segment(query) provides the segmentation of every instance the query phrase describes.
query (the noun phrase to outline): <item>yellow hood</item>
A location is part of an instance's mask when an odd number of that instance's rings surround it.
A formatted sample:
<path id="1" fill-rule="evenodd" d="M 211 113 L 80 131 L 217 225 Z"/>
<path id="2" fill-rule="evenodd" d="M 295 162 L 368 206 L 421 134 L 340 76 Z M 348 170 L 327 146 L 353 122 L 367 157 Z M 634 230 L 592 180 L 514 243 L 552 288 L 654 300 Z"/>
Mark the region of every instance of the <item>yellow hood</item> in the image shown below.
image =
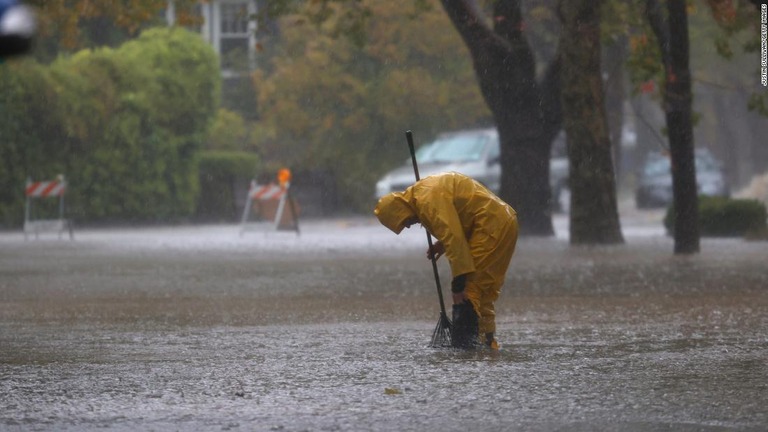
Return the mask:
<path id="1" fill-rule="evenodd" d="M 396 234 L 398 234 L 403 230 L 405 221 L 409 218 L 417 216 L 401 192 L 394 192 L 382 197 L 375 208 L 374 213 L 382 224 L 388 228 Z"/>

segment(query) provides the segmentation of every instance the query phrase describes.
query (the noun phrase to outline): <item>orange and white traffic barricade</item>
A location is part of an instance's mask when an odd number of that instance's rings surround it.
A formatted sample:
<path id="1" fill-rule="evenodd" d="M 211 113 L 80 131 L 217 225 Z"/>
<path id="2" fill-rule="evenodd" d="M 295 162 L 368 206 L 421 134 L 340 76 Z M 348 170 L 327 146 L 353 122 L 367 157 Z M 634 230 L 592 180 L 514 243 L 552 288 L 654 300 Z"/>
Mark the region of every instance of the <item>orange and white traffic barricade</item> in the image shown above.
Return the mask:
<path id="1" fill-rule="evenodd" d="M 73 231 L 71 222 L 64 218 L 64 199 L 67 188 L 67 184 L 63 176 L 59 175 L 56 180 L 48 181 L 34 181 L 27 179 L 25 190 L 26 201 L 25 206 L 24 234 L 26 240 L 31 233 L 38 239 L 40 232 L 57 232 L 60 239 L 63 232 L 68 231 L 71 240 L 73 237 Z M 58 199 L 58 205 L 57 210 L 52 208 L 52 206 L 37 206 L 33 205 L 36 200 L 42 200 L 44 199 Z"/>
<path id="2" fill-rule="evenodd" d="M 241 222 L 241 236 L 247 231 L 271 231 L 286 230 L 295 231 L 299 236 L 298 214 L 294 200 L 290 196 L 290 174 L 287 178 L 284 174 L 280 179 L 280 184 L 271 183 L 264 185 L 257 184 L 255 180 L 251 182 Z"/>

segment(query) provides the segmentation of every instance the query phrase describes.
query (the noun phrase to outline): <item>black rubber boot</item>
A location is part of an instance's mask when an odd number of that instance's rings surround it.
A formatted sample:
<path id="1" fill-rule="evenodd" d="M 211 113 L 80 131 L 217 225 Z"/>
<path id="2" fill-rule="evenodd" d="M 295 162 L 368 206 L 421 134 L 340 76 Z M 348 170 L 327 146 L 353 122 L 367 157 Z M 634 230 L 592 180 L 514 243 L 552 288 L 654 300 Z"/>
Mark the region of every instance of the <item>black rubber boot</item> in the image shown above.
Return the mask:
<path id="1" fill-rule="evenodd" d="M 493 332 L 489 332 L 485 334 L 485 344 L 490 347 L 493 345 L 494 338 L 494 334 Z"/>
<path id="2" fill-rule="evenodd" d="M 467 349 L 472 349 L 477 347 L 478 341 L 478 316 L 470 302 L 466 300 L 462 303 L 453 305 L 452 314 L 453 327 L 452 330 L 452 345 L 454 348 Z"/>

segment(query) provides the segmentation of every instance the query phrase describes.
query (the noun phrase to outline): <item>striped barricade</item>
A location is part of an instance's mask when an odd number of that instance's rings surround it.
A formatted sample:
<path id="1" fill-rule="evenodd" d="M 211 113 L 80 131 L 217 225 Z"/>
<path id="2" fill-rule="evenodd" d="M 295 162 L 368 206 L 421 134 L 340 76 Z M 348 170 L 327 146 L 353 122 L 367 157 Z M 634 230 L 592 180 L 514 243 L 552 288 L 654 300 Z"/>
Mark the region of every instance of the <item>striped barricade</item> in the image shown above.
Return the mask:
<path id="1" fill-rule="evenodd" d="M 58 176 L 57 180 L 47 181 L 37 181 L 27 180 L 25 190 L 26 201 L 25 208 L 24 233 L 26 240 L 30 234 L 34 233 L 37 239 L 41 232 L 57 232 L 60 239 L 63 232 L 68 231 L 71 240 L 73 237 L 73 231 L 71 222 L 64 218 L 64 199 L 67 188 L 67 184 L 63 176 Z M 57 216 L 53 211 L 47 211 L 49 218 L 36 217 L 36 209 L 32 202 L 37 199 L 44 199 L 46 198 L 57 198 L 59 199 Z M 43 209 L 38 213 L 46 213 Z"/>
<path id="2" fill-rule="evenodd" d="M 275 184 L 263 185 L 258 185 L 252 181 L 249 191 L 249 196 L 251 200 L 277 200 L 282 199 L 285 194 L 286 196 L 287 189 Z"/>
<path id="3" fill-rule="evenodd" d="M 26 188 L 26 196 L 35 198 L 40 197 L 59 197 L 63 196 L 66 189 L 66 184 L 63 180 L 33 182 L 28 180 Z"/>
<path id="4" fill-rule="evenodd" d="M 252 231 L 291 230 L 299 234 L 298 217 L 293 200 L 289 196 L 290 183 L 261 185 L 252 180 L 251 182 L 242 218 L 240 234 L 243 235 L 245 231 Z M 255 214 L 256 222 L 250 221 L 252 210 Z M 290 213 L 285 213 L 286 204 L 288 205 Z"/>

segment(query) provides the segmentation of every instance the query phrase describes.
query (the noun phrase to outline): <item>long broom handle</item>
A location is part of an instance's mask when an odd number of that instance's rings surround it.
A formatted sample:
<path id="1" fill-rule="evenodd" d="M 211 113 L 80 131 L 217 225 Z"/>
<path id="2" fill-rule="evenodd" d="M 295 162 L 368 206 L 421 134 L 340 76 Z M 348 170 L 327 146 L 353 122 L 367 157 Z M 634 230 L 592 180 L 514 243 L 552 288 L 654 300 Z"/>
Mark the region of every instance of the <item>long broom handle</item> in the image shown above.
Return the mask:
<path id="1" fill-rule="evenodd" d="M 425 229 L 430 252 L 431 252 L 431 261 L 438 295 L 440 304 L 441 312 L 443 316 L 447 316 L 443 298 L 442 290 L 436 260 L 434 256 L 432 239 L 430 233 Z M 413 141 L 412 133 L 409 129 L 406 133 L 406 137 L 410 152 L 415 175 L 416 181 L 419 181 L 420 179 Z"/>

